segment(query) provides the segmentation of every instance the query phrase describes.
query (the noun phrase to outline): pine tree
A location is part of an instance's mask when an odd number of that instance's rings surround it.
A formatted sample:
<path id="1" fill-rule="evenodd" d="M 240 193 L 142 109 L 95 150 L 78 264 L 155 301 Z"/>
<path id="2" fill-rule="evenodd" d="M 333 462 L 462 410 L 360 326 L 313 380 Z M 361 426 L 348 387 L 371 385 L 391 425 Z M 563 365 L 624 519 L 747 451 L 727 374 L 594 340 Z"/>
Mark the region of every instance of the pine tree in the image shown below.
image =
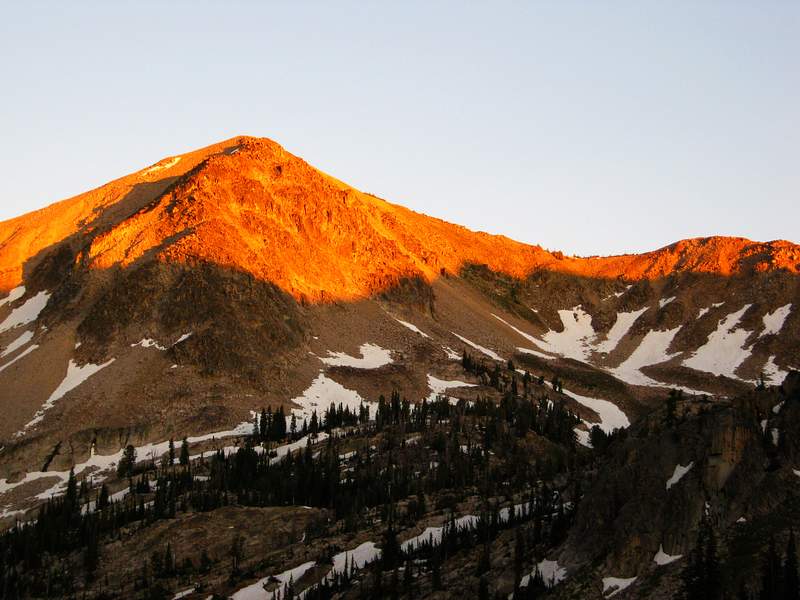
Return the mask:
<path id="1" fill-rule="evenodd" d="M 783 588 L 784 586 L 783 596 L 784 600 L 800 600 L 800 583 L 798 580 L 798 560 L 796 542 L 794 532 L 791 530 L 786 550 L 786 556 L 783 567 Z"/>
<path id="2" fill-rule="evenodd" d="M 762 582 L 759 600 L 780 600 L 781 584 L 781 561 L 777 551 L 775 540 L 772 538 L 765 557 L 762 570 Z"/>
<path id="3" fill-rule="evenodd" d="M 190 459 L 188 442 L 185 436 L 182 441 L 179 460 L 180 464 L 184 466 L 188 465 Z"/>
<path id="4" fill-rule="evenodd" d="M 176 457 L 174 441 L 172 437 L 169 440 L 168 452 L 169 460 L 169 465 L 172 466 L 175 464 L 175 459 Z"/>

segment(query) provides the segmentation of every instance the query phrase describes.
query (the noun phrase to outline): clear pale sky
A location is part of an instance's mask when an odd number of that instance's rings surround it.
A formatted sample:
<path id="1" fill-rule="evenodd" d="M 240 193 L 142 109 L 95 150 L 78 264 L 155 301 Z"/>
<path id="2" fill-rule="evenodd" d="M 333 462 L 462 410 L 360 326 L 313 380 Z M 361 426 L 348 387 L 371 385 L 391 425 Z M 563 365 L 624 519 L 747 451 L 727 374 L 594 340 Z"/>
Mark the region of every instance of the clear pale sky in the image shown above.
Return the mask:
<path id="1" fill-rule="evenodd" d="M 163 3 L 54 2 L 8 3 L 0 27 L 0 221 L 87 190 L 166 157 L 241 134 L 270 137 L 319 168 L 363 190 L 423 212 L 478 229 L 584 256 L 654 249 L 681 238 L 719 234 L 800 242 L 800 2 L 491 2 L 337 2 L 170 2 Z"/>

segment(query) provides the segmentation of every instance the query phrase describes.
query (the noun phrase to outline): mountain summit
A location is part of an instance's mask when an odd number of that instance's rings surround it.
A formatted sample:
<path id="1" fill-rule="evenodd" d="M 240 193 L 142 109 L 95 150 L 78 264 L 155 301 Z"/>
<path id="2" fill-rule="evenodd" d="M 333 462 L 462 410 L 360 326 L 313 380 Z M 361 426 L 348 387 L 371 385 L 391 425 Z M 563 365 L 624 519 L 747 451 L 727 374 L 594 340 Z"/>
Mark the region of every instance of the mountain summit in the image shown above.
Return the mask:
<path id="1" fill-rule="evenodd" d="M 457 275 L 466 264 L 483 264 L 493 271 L 521 279 L 540 269 L 583 276 L 628 280 L 653 279 L 684 271 L 729 275 L 746 271 L 797 271 L 800 257 L 797 246 L 787 242 L 755 243 L 739 238 L 711 238 L 687 240 L 647 254 L 602 258 L 574 258 L 516 242 L 504 237 L 478 233 L 414 212 L 359 191 L 319 171 L 266 138 L 238 137 L 185 155 L 171 157 L 100 188 L 33 213 L 0 224 L 0 288 L 10 289 L 22 283 L 24 272 L 55 249 L 69 247 L 82 267 L 93 269 L 126 268 L 150 259 L 187 264 L 206 262 L 247 274 L 272 283 L 296 298 L 314 302 L 366 298 L 395 286 L 404 279 L 419 277 L 430 281 L 446 272 Z"/>

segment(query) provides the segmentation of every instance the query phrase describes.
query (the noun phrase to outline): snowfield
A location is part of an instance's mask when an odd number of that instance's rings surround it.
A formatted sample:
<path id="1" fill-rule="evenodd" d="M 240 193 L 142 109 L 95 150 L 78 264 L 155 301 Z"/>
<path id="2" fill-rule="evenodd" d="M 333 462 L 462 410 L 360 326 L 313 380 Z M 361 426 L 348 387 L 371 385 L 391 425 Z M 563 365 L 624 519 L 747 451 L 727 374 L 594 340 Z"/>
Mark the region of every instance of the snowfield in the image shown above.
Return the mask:
<path id="1" fill-rule="evenodd" d="M 648 310 L 648 306 L 635 311 L 625 312 L 619 312 L 616 321 L 609 331 L 606 336 L 606 340 L 601 343 L 597 346 L 597 351 L 605 353 L 610 353 L 615 349 L 621 340 L 629 331 L 637 319 Z"/>
<path id="2" fill-rule="evenodd" d="M 51 295 L 48 291 L 42 291 L 30 298 L 20 306 L 14 309 L 0 325 L 0 333 L 24 325 L 31 323 L 37 320 L 40 314 L 47 304 Z"/>
<path id="3" fill-rule="evenodd" d="M 778 308 L 774 312 L 765 314 L 762 318 L 764 325 L 764 329 L 760 335 L 762 336 L 774 334 L 778 334 L 783 327 L 784 323 L 790 312 L 792 304 L 788 304 Z"/>
<path id="4" fill-rule="evenodd" d="M 596 333 L 591 325 L 591 316 L 583 310 L 579 305 L 570 310 L 558 310 L 563 326 L 563 331 L 559 332 L 551 330 L 544 334 L 540 340 L 530 337 L 529 339 L 544 351 L 585 362 L 587 362 L 592 352 L 592 345 L 596 337 Z"/>
<path id="5" fill-rule="evenodd" d="M 324 372 L 320 372 L 307 389 L 299 396 L 291 399 L 292 403 L 296 404 L 299 408 L 292 408 L 291 412 L 298 421 L 298 427 L 304 419 L 311 419 L 312 413 L 316 410 L 318 418 L 322 418 L 325 411 L 329 408 L 331 403 L 349 408 L 351 412 L 357 413 L 362 403 L 369 408 L 371 418 L 377 409 L 376 403 L 366 401 L 356 391 L 348 389 L 337 382 L 327 377 Z"/>
<path id="6" fill-rule="evenodd" d="M 667 350 L 680 328 L 678 327 L 670 330 L 660 331 L 651 330 L 647 333 L 633 353 L 619 366 L 610 370 L 611 374 L 630 384 L 648 386 L 665 386 L 658 382 L 643 374 L 640 370 L 643 367 L 664 362 L 672 358 L 676 354 L 668 354 Z"/>
<path id="7" fill-rule="evenodd" d="M 690 368 L 711 373 L 715 375 L 725 375 L 736 379 L 735 371 L 742 362 L 750 356 L 750 349 L 744 349 L 744 344 L 751 333 L 741 328 L 736 329 L 743 315 L 752 305 L 747 303 L 744 307 L 719 321 L 716 330 L 710 334 L 706 343 L 695 351 L 691 357 L 683 361 L 683 365 Z"/>
<path id="8" fill-rule="evenodd" d="M 568 396 L 597 413 L 600 418 L 600 423 L 591 423 L 584 421 L 589 428 L 597 424 L 604 432 L 609 433 L 616 429 L 626 428 L 630 426 L 630 421 L 623 411 L 612 402 L 605 400 L 587 397 L 576 393 L 564 390 L 564 394 Z"/>
<path id="9" fill-rule="evenodd" d="M 357 368 L 362 369 L 374 369 L 392 363 L 391 351 L 383 348 L 375 344 L 365 343 L 360 346 L 361 358 L 351 356 L 343 352 L 336 352 L 328 351 L 329 357 L 319 359 L 324 363 L 330 366 L 340 366 Z"/>

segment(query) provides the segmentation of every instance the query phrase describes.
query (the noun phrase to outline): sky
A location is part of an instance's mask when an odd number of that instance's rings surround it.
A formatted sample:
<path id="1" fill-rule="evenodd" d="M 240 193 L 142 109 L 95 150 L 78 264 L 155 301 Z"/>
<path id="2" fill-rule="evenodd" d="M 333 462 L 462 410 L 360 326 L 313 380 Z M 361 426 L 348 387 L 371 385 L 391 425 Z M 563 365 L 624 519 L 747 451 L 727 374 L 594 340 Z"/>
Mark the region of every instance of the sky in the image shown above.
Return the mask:
<path id="1" fill-rule="evenodd" d="M 173 2 L 16 2 L 5 6 L 0 31 L 0 221 L 93 188 L 164 158 L 242 134 L 271 138 L 320 169 L 364 191 L 451 222 L 578 255 L 613 254 L 654 249 L 685 237 L 732 235 L 761 240 L 800 238 L 800 2 L 789 2 L 443 2 Z"/>

